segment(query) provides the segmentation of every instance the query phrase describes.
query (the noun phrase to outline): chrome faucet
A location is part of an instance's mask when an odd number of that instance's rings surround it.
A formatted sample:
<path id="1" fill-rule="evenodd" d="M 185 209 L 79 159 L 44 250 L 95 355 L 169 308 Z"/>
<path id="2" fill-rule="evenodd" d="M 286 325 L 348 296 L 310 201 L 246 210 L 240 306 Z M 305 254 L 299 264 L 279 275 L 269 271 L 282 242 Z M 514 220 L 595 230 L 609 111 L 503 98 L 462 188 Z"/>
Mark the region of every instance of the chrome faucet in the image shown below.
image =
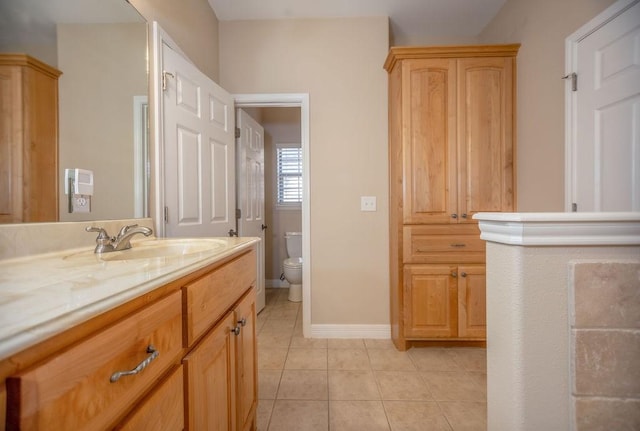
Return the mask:
<path id="1" fill-rule="evenodd" d="M 96 241 L 95 253 L 101 253 L 125 250 L 131 248 L 130 240 L 134 235 L 139 234 L 146 236 L 150 236 L 153 232 L 150 228 L 138 226 L 139 225 L 129 225 L 121 228 L 117 236 L 115 237 L 110 237 L 104 228 L 98 227 L 87 227 L 86 232 L 99 232 Z"/>

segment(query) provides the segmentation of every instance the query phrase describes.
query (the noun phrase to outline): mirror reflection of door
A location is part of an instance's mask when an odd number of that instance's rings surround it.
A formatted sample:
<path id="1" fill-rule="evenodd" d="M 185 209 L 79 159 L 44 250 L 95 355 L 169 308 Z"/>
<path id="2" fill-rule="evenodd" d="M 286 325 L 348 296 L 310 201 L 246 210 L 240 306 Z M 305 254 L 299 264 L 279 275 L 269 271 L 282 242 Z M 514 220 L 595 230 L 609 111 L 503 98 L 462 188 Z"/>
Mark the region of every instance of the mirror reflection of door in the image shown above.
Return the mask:
<path id="1" fill-rule="evenodd" d="M 256 284 L 257 296 L 256 308 L 258 312 L 264 308 L 266 300 L 265 293 L 265 229 L 267 229 L 265 218 L 264 171 L 264 128 L 241 108 L 236 111 L 236 126 L 240 131 L 236 146 L 236 165 L 237 206 L 241 213 L 237 220 L 238 226 L 238 236 L 262 238 L 257 249 L 258 271 Z"/>

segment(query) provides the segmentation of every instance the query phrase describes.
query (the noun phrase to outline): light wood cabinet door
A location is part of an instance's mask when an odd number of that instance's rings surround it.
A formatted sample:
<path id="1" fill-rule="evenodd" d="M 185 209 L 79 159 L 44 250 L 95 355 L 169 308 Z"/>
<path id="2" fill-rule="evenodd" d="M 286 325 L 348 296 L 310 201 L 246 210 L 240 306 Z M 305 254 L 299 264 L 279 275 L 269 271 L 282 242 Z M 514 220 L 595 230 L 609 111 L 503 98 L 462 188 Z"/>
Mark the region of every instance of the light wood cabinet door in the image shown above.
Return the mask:
<path id="1" fill-rule="evenodd" d="M 471 217 L 477 212 L 490 212 L 513 211 L 515 186 L 513 131 L 513 69 L 514 59 L 510 57 L 481 57 L 457 59 L 458 87 L 457 102 L 458 182 L 458 196 L 457 209 L 459 222 L 475 223 Z"/>
<path id="2" fill-rule="evenodd" d="M 484 339 L 486 336 L 486 286 L 485 265 L 467 265 L 458 267 L 458 336 L 462 338 L 477 338 Z"/>
<path id="3" fill-rule="evenodd" d="M 57 221 L 59 217 L 58 212 L 58 84 L 59 71 L 33 58 L 23 54 L 0 54 L 0 223 Z"/>
<path id="4" fill-rule="evenodd" d="M 159 430 L 168 431 L 182 431 L 184 427 L 183 377 L 183 373 L 182 366 L 179 366 L 146 398 L 142 402 L 131 415 L 127 418 L 115 429 L 119 431 L 155 431 Z"/>
<path id="5" fill-rule="evenodd" d="M 236 431 L 236 394 L 235 379 L 236 371 L 235 336 L 233 331 L 236 326 L 235 312 L 230 312 L 209 332 L 183 360 L 186 386 L 187 424 L 186 429 L 193 431 Z"/>
<path id="6" fill-rule="evenodd" d="M 452 213 L 456 213 L 456 116 L 455 111 L 456 59 L 416 59 L 404 61 L 402 65 L 401 116 L 403 167 L 404 176 L 403 183 L 403 224 L 429 223 L 450 223 Z"/>
<path id="7" fill-rule="evenodd" d="M 404 271 L 405 291 L 404 299 L 405 333 L 406 338 L 448 338 L 457 336 L 458 327 L 457 306 L 458 300 L 457 285 L 455 275 L 458 268 L 454 265 L 405 265 Z"/>
<path id="8" fill-rule="evenodd" d="M 235 310 L 235 319 L 240 330 L 237 335 L 236 342 L 236 349 L 237 403 L 236 407 L 238 415 L 237 421 L 239 430 L 246 431 L 255 427 L 254 421 L 257 404 L 257 372 L 256 353 L 257 349 L 256 328 L 256 291 L 252 287 L 249 292 L 237 306 Z"/>

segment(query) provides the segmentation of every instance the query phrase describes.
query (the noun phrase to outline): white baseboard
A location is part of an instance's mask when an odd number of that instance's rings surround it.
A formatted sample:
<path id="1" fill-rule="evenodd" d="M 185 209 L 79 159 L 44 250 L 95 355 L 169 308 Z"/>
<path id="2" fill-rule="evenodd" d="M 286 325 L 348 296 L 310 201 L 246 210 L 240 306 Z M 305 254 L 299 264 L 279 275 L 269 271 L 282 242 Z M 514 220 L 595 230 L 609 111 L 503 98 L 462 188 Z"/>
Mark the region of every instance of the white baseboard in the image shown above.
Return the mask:
<path id="1" fill-rule="evenodd" d="M 350 338 L 375 339 L 391 339 L 391 334 L 390 325 L 386 324 L 373 324 L 369 325 L 365 324 L 347 324 L 343 325 L 337 324 L 311 324 L 311 338 L 341 338 L 345 339 Z"/>

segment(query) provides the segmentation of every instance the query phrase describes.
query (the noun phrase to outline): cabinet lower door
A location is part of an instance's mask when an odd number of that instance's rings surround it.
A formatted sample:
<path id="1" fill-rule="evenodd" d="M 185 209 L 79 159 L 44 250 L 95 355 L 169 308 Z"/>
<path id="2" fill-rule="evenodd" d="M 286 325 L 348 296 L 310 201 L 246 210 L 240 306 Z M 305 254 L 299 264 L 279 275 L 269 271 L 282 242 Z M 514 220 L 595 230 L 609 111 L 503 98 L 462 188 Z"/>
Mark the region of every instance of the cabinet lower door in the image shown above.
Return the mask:
<path id="1" fill-rule="evenodd" d="M 233 311 L 224 317 L 198 344 L 183 360 L 186 386 L 187 424 L 186 430 L 211 431 L 236 431 L 235 401 L 236 397 L 235 382 L 236 365 L 235 350 L 235 336 L 232 331 L 235 327 L 235 316 Z"/>
<path id="2" fill-rule="evenodd" d="M 238 429 L 243 431 L 251 429 L 255 416 L 257 405 L 257 375 L 256 352 L 256 296 L 255 289 L 252 288 L 235 309 L 236 321 L 240 328 L 236 342 L 237 374 L 237 415 Z"/>
<path id="3" fill-rule="evenodd" d="M 142 431 L 146 430 L 151 431 L 161 430 L 172 431 L 182 431 L 184 427 L 183 381 L 183 370 L 181 365 L 176 370 L 172 372 L 168 378 L 163 382 L 136 408 L 134 412 L 117 427 L 115 429 L 119 431 Z"/>
<path id="4" fill-rule="evenodd" d="M 406 338 L 443 338 L 456 337 L 458 328 L 457 304 L 458 298 L 456 279 L 457 266 L 453 265 L 406 265 L 404 269 L 404 300 L 405 334 Z"/>
<path id="5" fill-rule="evenodd" d="M 469 338 L 486 338 L 486 277 L 484 265 L 467 265 L 458 267 L 459 276 L 458 281 L 458 328 L 460 337 Z"/>

